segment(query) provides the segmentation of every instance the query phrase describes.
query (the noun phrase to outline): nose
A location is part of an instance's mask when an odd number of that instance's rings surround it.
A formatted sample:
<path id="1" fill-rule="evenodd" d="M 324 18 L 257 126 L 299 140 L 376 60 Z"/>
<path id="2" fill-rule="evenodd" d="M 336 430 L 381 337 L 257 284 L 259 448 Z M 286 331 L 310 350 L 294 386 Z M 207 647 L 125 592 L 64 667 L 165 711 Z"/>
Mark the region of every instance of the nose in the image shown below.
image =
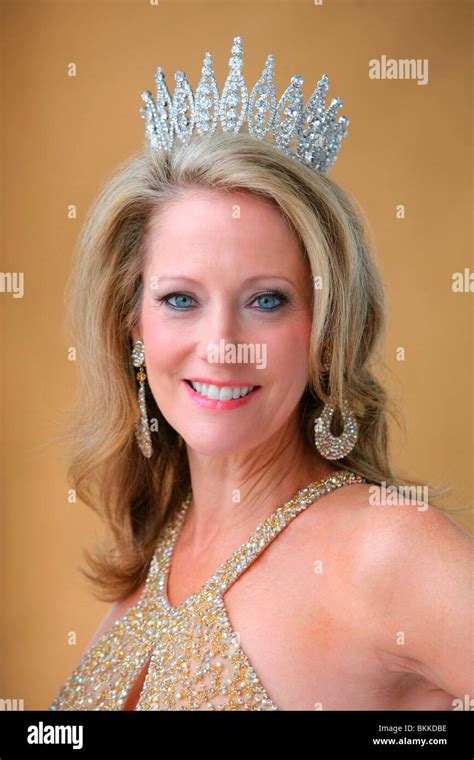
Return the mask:
<path id="1" fill-rule="evenodd" d="M 222 303 L 211 306 L 206 317 L 201 320 L 199 326 L 199 342 L 197 348 L 197 354 L 203 361 L 216 363 L 216 348 L 230 344 L 235 345 L 238 341 L 238 334 L 239 328 L 238 321 L 234 312 L 230 305 Z"/>

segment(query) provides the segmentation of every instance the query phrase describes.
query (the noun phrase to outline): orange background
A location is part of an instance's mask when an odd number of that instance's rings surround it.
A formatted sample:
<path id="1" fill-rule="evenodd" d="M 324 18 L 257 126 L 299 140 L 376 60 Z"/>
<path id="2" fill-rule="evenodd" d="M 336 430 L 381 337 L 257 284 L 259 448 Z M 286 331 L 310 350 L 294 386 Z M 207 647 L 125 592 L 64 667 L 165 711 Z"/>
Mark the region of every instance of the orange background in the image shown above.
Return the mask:
<path id="1" fill-rule="evenodd" d="M 370 225 L 391 311 L 385 354 L 388 371 L 382 378 L 401 404 L 407 427 L 406 441 L 394 428 L 392 451 L 396 465 L 421 480 L 453 483 L 458 505 L 473 504 L 472 293 L 452 293 L 452 274 L 472 265 L 472 123 L 471 4 L 467 2 L 339 2 L 328 0 L 321 7 L 310 2 L 158 2 L 44 2 L 4 2 L 2 5 L 2 88 L 4 108 L 2 157 L 2 272 L 24 272 L 25 290 L 22 300 L 0 292 L 3 355 L 1 559 L 2 609 L 0 698 L 24 699 L 24 709 L 45 709 L 75 664 L 109 605 L 96 601 L 78 570 L 84 548 L 102 533 L 99 521 L 86 506 L 68 503 L 64 453 L 54 441 L 58 423 L 73 400 L 79 368 L 67 358 L 68 339 L 64 330 L 64 288 L 78 231 L 91 201 L 115 167 L 142 144 L 144 123 L 139 114 L 142 89 L 154 90 L 153 71 L 161 63 L 172 91 L 175 69 L 184 69 L 193 88 L 198 84 L 204 51 L 211 50 L 220 93 L 224 85 L 233 36 L 242 35 L 244 43 L 244 73 L 249 90 L 259 78 L 267 53 L 274 52 L 276 90 L 280 97 L 293 74 L 303 75 L 305 103 L 323 72 L 330 76 L 330 95 L 345 100 L 340 113 L 350 117 L 349 132 L 330 175 L 357 199 Z M 429 83 L 423 87 L 412 80 L 373 80 L 368 77 L 369 60 L 382 57 L 429 59 Z M 405 204 L 406 220 L 396 220 L 396 205 Z M 456 520 L 472 531 L 472 518 L 465 514 Z M 66 217 L 69 205 L 77 205 L 77 220 Z M 68 77 L 67 66 L 77 64 L 77 77 Z M 405 361 L 397 361 L 396 348 L 405 348 Z M 70 630 L 78 636 L 73 647 L 66 640 Z"/>

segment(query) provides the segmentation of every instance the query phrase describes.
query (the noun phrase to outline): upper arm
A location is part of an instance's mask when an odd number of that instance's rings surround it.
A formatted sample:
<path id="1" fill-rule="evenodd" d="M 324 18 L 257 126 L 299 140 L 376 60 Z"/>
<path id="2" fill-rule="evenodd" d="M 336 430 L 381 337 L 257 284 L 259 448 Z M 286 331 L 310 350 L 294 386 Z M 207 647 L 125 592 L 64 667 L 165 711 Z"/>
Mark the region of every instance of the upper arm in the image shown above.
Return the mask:
<path id="1" fill-rule="evenodd" d="M 379 625 L 380 639 L 384 650 L 394 657 L 406 658 L 418 664 L 420 674 L 439 688 L 457 697 L 474 693 L 473 632 L 472 602 L 473 597 L 474 542 L 472 537 L 441 511 L 431 505 L 424 511 L 418 511 L 415 505 L 400 505 L 370 507 L 379 511 L 372 514 L 372 527 L 363 551 L 371 553 L 366 578 Z"/>
<path id="2" fill-rule="evenodd" d="M 110 630 L 114 623 L 132 607 L 137 604 L 142 595 L 145 583 L 142 583 L 137 589 L 122 600 L 115 602 L 107 612 L 100 622 L 98 627 L 94 633 L 85 650 L 84 654 L 88 652 L 108 630 Z"/>

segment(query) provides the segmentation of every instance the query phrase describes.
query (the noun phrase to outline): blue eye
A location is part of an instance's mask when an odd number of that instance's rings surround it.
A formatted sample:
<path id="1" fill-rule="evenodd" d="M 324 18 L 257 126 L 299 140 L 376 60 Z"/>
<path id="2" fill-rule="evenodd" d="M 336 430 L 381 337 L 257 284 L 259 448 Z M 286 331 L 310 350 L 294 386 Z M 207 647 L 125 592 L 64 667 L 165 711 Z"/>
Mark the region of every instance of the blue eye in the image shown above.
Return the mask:
<path id="1" fill-rule="evenodd" d="M 256 297 L 255 301 L 259 301 L 261 299 L 266 299 L 267 302 L 267 306 L 262 307 L 262 310 L 271 311 L 275 311 L 288 300 L 286 296 L 282 293 L 277 291 L 275 292 L 270 292 L 262 294 Z M 268 307 L 268 301 L 272 299 L 276 299 L 281 301 L 281 303 Z"/>
<path id="2" fill-rule="evenodd" d="M 193 300 L 190 296 L 180 293 L 173 293 L 159 300 L 164 301 L 172 308 L 186 310 L 186 304 L 180 303 L 182 304 L 175 305 L 168 303 L 169 299 L 173 298 Z"/>
<path id="3" fill-rule="evenodd" d="M 272 312 L 276 311 L 290 301 L 290 293 L 285 293 L 282 289 L 263 293 L 255 297 L 254 301 L 266 300 L 267 306 L 257 307 L 258 311 L 263 311 Z M 184 293 L 174 292 L 157 298 L 157 302 L 165 304 L 168 308 L 175 310 L 187 311 L 194 308 L 189 302 L 195 301 L 192 297 Z M 272 305 L 272 299 L 276 299 L 281 302 Z M 177 299 L 177 304 L 170 303 L 171 299 Z M 270 300 L 270 307 L 268 305 Z"/>

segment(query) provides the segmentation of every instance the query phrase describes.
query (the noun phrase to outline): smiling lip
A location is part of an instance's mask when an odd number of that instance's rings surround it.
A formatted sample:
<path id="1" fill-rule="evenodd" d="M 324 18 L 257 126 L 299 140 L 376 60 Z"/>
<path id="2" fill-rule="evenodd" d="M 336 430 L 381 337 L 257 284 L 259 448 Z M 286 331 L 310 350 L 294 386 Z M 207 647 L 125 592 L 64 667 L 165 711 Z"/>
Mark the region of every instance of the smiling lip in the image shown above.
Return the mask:
<path id="1" fill-rule="evenodd" d="M 205 409 L 223 411 L 236 409 L 251 402 L 255 395 L 258 395 L 258 392 L 261 388 L 261 386 L 255 386 L 253 390 L 245 396 L 235 399 L 225 400 L 208 398 L 196 392 L 189 381 L 183 379 L 182 382 L 188 394 L 193 401 L 201 407 Z"/>
<path id="2" fill-rule="evenodd" d="M 249 382 L 237 381 L 228 381 L 224 382 L 205 378 L 198 377 L 200 378 L 186 378 L 187 381 L 205 383 L 209 385 L 214 385 L 218 387 L 260 387 L 255 384 Z"/>

